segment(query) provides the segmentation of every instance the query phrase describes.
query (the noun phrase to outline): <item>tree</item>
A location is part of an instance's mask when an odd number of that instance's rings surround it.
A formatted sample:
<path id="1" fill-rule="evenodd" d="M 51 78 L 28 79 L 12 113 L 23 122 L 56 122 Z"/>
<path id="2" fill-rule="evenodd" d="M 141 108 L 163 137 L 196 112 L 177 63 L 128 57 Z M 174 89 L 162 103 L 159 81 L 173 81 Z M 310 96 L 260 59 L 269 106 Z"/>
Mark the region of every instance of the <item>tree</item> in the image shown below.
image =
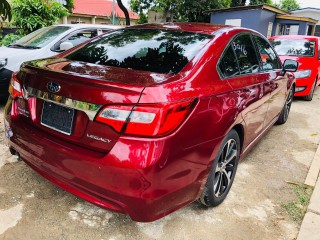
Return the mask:
<path id="1" fill-rule="evenodd" d="M 74 8 L 74 0 L 67 0 L 66 3 L 65 7 L 67 8 L 70 13 L 71 13 L 73 8 Z"/>
<path id="2" fill-rule="evenodd" d="M 231 7 L 233 7 L 244 6 L 246 2 L 246 0 L 232 0 L 230 6 Z"/>
<path id="3" fill-rule="evenodd" d="M 11 12 L 11 7 L 8 1 L 6 0 L 0 0 L 0 20 L 5 21 L 7 18 L 10 22 L 11 20 L 12 15 Z"/>
<path id="4" fill-rule="evenodd" d="M 290 10 L 294 10 L 300 8 L 300 7 L 299 3 L 295 0 L 281 0 L 279 6 L 279 8 L 286 11 Z"/>
<path id="5" fill-rule="evenodd" d="M 174 18 L 179 21 L 198 22 L 209 22 L 209 15 L 203 12 L 210 10 L 222 8 L 226 8 L 230 6 L 231 0 L 196 0 L 198 1 L 192 0 L 178 0 L 174 1 L 168 0 L 131 0 L 130 3 L 132 10 L 139 13 L 143 13 L 148 10 L 153 10 L 159 12 L 159 11 L 168 12 L 173 14 Z"/>
<path id="6" fill-rule="evenodd" d="M 129 26 L 130 26 L 130 19 L 128 11 L 125 7 L 122 2 L 122 0 L 117 0 L 118 5 L 119 7 L 123 12 L 125 16 L 126 20 L 126 25 Z"/>
<path id="7" fill-rule="evenodd" d="M 12 2 L 13 24 L 21 28 L 24 34 L 26 34 L 41 28 L 52 25 L 58 21 L 61 17 L 69 15 L 69 11 L 59 3 L 52 0 L 15 0 Z"/>
<path id="8" fill-rule="evenodd" d="M 268 4 L 272 5 L 273 4 L 272 0 L 250 0 L 249 6 L 250 5 L 257 5 L 264 4 Z"/>

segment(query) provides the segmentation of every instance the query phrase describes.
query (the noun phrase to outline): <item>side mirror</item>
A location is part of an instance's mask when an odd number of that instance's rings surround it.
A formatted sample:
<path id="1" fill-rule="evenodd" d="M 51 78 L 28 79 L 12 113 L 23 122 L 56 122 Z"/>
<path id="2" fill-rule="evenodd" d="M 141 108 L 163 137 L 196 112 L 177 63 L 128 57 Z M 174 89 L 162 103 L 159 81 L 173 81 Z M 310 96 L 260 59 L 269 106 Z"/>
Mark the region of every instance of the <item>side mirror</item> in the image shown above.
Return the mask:
<path id="1" fill-rule="evenodd" d="M 289 59 L 286 59 L 283 64 L 282 73 L 283 76 L 286 72 L 296 72 L 298 68 L 299 64 L 297 61 Z"/>
<path id="2" fill-rule="evenodd" d="M 70 49 L 74 47 L 72 43 L 70 42 L 62 42 L 60 45 L 60 49 L 61 51 L 65 51 Z"/>

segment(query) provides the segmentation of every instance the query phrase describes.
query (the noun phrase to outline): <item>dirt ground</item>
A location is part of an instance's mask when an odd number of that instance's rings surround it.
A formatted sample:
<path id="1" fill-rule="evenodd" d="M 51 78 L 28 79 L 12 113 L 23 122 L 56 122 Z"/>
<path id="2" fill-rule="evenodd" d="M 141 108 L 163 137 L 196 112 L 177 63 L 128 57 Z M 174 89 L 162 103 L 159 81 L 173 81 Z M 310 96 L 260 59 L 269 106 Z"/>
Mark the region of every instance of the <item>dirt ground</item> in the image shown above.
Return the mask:
<path id="1" fill-rule="evenodd" d="M 4 103 L 0 104 L 0 235 L 0 239 L 25 240 L 56 239 L 60 240 L 69 239 L 111 240 L 134 239 L 240 239 L 290 240 L 296 238 L 300 224 L 293 221 L 280 205 L 296 199 L 293 187 L 285 181 L 303 183 L 320 139 L 320 89 L 317 89 L 313 102 L 306 102 L 298 99 L 294 101 L 288 122 L 284 125 L 273 127 L 263 139 L 240 164 L 238 170 L 234 184 L 228 197 L 224 203 L 215 209 L 204 209 L 197 203 L 193 203 L 174 213 L 162 219 L 152 223 L 135 223 L 129 217 L 100 208 L 84 201 L 62 190 L 45 180 L 22 162 L 18 162 L 11 156 L 4 144 L 3 113 Z"/>

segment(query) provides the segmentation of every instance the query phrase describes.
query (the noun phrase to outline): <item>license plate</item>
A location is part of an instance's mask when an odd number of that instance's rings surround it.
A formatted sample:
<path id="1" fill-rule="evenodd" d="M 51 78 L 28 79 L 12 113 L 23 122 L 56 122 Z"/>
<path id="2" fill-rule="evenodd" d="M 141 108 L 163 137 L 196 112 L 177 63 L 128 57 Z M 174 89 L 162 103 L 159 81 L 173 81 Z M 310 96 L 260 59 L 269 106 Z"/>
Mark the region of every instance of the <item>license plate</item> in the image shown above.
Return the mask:
<path id="1" fill-rule="evenodd" d="M 64 134 L 71 135 L 72 132 L 73 122 L 75 111 L 76 110 L 68 108 L 49 102 L 45 101 L 43 105 L 42 115 L 41 120 L 41 124 L 51 129 L 55 130 Z"/>

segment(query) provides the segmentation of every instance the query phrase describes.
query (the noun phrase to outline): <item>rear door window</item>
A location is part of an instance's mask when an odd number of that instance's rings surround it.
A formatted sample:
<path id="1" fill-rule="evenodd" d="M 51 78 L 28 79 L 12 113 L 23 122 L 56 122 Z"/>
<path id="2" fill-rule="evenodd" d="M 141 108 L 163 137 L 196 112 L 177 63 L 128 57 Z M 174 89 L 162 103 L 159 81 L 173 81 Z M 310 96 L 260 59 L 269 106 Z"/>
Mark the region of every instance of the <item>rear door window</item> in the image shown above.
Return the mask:
<path id="1" fill-rule="evenodd" d="M 280 69 L 281 67 L 280 61 L 276 54 L 268 42 L 264 39 L 258 36 L 254 35 L 253 37 L 257 45 L 261 61 L 262 61 L 262 69 L 265 71 L 277 69 Z"/>

